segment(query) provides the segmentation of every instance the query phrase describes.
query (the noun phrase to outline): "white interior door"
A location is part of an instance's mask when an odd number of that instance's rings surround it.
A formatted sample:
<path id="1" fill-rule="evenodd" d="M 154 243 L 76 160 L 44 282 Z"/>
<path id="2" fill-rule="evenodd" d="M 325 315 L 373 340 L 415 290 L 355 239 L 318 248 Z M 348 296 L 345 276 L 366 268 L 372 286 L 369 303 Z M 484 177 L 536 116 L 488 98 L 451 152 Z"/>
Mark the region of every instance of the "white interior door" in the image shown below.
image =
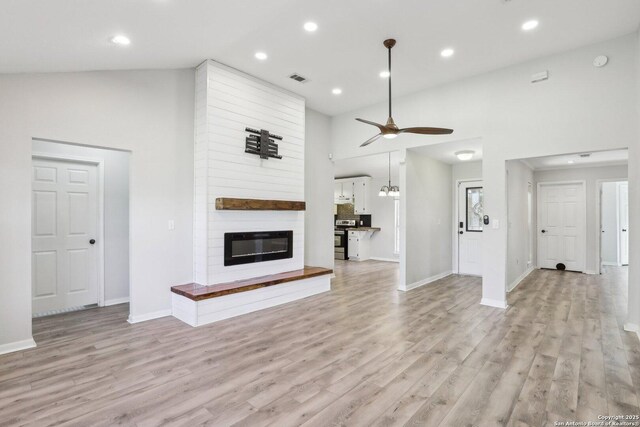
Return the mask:
<path id="1" fill-rule="evenodd" d="M 619 229 L 620 236 L 619 240 L 620 244 L 620 261 L 622 265 L 628 265 L 629 261 L 629 232 L 628 234 L 629 223 L 628 188 L 628 183 L 621 183 L 618 185 L 619 197 L 619 223 L 620 231 Z"/>
<path id="2" fill-rule="evenodd" d="M 461 182 L 458 187 L 458 270 L 459 274 L 464 274 L 482 276 L 482 234 L 484 225 L 483 220 L 483 181 L 469 181 L 467 182 Z"/>
<path id="3" fill-rule="evenodd" d="M 95 243 L 98 228 L 97 165 L 60 161 L 34 159 L 32 169 L 32 278 L 33 314 L 65 309 L 98 303 L 98 252 Z"/>
<path id="4" fill-rule="evenodd" d="M 540 184 L 538 194 L 538 263 L 539 267 L 554 269 L 560 263 L 565 264 L 567 270 L 584 272 L 586 261 L 586 211 L 584 183 L 571 183 L 569 184 Z"/>

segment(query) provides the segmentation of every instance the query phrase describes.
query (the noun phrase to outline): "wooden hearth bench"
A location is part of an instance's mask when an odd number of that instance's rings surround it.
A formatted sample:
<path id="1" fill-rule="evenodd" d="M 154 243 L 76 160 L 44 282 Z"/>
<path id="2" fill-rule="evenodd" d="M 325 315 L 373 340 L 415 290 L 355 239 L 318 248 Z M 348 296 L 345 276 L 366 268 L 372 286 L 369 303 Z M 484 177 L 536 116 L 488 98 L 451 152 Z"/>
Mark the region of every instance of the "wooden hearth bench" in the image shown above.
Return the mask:
<path id="1" fill-rule="evenodd" d="M 303 269 L 213 285 L 202 285 L 194 283 L 175 286 L 171 287 L 172 297 L 172 308 L 173 316 L 193 326 L 198 326 L 297 300 L 330 290 L 330 280 L 333 270 L 320 267 L 305 266 Z"/>

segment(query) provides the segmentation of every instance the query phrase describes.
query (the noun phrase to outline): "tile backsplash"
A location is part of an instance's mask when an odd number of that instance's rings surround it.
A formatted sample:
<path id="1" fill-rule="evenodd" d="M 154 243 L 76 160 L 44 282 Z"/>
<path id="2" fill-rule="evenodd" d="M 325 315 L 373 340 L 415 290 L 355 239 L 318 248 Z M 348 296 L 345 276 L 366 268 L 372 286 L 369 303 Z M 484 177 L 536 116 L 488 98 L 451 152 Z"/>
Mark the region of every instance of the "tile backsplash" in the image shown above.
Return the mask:
<path id="1" fill-rule="evenodd" d="M 337 219 L 343 220 L 347 220 L 352 219 L 357 220 L 359 219 L 359 215 L 354 214 L 354 205 L 352 204 L 338 204 L 337 207 Z"/>

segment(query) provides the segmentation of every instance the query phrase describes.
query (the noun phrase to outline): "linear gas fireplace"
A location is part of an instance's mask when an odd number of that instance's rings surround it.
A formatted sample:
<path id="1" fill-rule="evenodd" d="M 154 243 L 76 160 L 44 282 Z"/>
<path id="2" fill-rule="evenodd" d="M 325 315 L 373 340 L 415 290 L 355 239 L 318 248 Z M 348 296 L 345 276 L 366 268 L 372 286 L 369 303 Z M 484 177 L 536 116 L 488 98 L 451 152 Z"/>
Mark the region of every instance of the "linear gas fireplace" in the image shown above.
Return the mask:
<path id="1" fill-rule="evenodd" d="M 266 231 L 262 232 L 247 232 L 225 233 L 224 265 L 227 266 L 291 258 L 293 257 L 293 231 Z"/>

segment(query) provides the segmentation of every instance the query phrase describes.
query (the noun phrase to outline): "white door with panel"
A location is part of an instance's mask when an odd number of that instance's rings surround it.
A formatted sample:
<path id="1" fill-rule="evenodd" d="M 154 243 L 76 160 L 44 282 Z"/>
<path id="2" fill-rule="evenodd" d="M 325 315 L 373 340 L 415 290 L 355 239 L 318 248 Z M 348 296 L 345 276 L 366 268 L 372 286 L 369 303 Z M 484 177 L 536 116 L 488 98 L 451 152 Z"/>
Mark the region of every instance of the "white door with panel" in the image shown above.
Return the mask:
<path id="1" fill-rule="evenodd" d="M 623 265 L 628 265 L 629 263 L 629 219 L 628 185 L 628 183 L 618 183 L 619 217 L 619 223 L 620 231 L 619 229 L 620 255 L 620 263 Z"/>
<path id="2" fill-rule="evenodd" d="M 584 183 L 550 184 L 540 183 L 538 190 L 538 263 L 540 268 L 556 269 L 559 264 L 564 264 L 566 270 L 584 272 L 586 268 L 586 215 L 585 188 Z"/>
<path id="3" fill-rule="evenodd" d="M 98 303 L 98 252 L 96 242 L 98 227 L 98 181 L 97 166 L 92 164 L 40 159 L 34 159 L 32 166 L 32 292 L 33 302 L 32 313 L 36 314 L 94 304 Z"/>
<path id="4" fill-rule="evenodd" d="M 483 181 L 468 181 L 459 183 L 458 190 L 458 274 L 482 276 L 482 237 L 484 225 L 483 222 Z"/>

